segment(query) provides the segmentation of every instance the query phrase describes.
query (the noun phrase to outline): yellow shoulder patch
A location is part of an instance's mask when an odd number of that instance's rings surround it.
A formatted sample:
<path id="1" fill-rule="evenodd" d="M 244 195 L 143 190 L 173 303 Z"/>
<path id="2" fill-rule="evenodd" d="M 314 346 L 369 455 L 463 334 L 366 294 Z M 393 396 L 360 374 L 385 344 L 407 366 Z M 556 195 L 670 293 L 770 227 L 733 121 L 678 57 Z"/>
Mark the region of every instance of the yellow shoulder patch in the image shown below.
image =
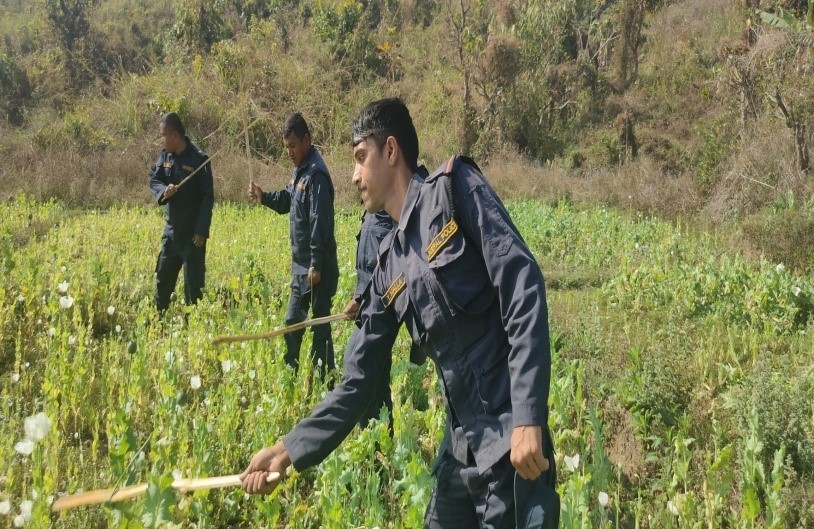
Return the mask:
<path id="1" fill-rule="evenodd" d="M 401 273 L 388 288 L 381 298 L 385 308 L 388 308 L 399 294 L 406 288 L 406 283 L 403 272 Z"/>
<path id="2" fill-rule="evenodd" d="M 305 182 L 299 182 L 296 187 L 297 189 L 301 190 L 305 190 L 307 186 Z"/>
<path id="3" fill-rule="evenodd" d="M 428 246 L 426 251 L 427 261 L 430 262 L 436 257 L 441 250 L 451 239 L 458 232 L 458 226 L 454 219 L 451 219 L 432 240 Z"/>
<path id="4" fill-rule="evenodd" d="M 170 162 L 164 162 L 163 165 L 164 168 L 167 169 L 172 168 L 173 164 Z"/>

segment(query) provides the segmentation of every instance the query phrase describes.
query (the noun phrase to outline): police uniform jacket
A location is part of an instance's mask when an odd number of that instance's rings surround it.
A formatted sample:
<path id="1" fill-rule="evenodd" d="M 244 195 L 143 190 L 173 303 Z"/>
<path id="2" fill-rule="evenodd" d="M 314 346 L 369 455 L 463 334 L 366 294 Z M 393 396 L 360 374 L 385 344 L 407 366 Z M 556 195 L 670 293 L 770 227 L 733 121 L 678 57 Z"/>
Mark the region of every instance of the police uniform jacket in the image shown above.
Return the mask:
<path id="1" fill-rule="evenodd" d="M 284 190 L 263 193 L 261 203 L 279 213 L 290 213 L 290 237 L 292 248 L 292 266 L 294 275 L 305 275 L 311 267 L 318 271 L 338 273 L 337 248 L 334 232 L 334 188 L 326 165 L 317 150 L 312 147 L 303 163 L 294 169 L 291 180 Z"/>
<path id="2" fill-rule="evenodd" d="M 414 342 L 434 361 L 447 406 L 448 425 L 463 432 L 450 451 L 460 460 L 472 456 L 479 471 L 484 472 L 508 452 L 514 426 L 547 424 L 550 375 L 550 352 L 544 280 L 539 267 L 511 220 L 505 208 L 479 170 L 472 165 L 455 162 L 457 166 L 443 168 L 425 179 L 414 173 L 398 225 L 382 243 L 378 264 L 346 352 L 345 373 L 340 384 L 282 440 L 296 469 L 317 464 L 331 452 L 352 429 L 359 415 L 365 410 L 377 381 L 385 375 L 381 356 L 389 355 L 400 324 L 405 323 Z"/>
<path id="3" fill-rule="evenodd" d="M 166 204 L 165 218 L 166 222 L 164 235 L 171 238 L 186 239 L 198 234 L 208 238 L 214 201 L 213 180 L 210 162 L 203 167 L 168 200 L 164 202 L 162 195 L 169 184 L 178 184 L 205 163 L 209 157 L 186 138 L 187 145 L 183 152 L 177 156 L 163 149 L 152 168 L 150 179 L 150 188 L 155 201 L 160 205 Z"/>
<path id="4" fill-rule="evenodd" d="M 364 213 L 360 230 L 357 236 L 356 267 L 357 278 L 354 299 L 360 302 L 370 280 L 378 260 L 378 253 L 381 242 L 393 228 L 393 220 L 384 210 L 376 213 Z"/>

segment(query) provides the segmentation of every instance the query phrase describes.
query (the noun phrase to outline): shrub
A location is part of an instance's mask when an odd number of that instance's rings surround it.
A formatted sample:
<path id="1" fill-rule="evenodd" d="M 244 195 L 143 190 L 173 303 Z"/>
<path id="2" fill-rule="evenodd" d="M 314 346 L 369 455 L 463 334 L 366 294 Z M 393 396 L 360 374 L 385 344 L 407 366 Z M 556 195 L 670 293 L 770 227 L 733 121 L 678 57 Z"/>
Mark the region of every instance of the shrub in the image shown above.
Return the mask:
<path id="1" fill-rule="evenodd" d="M 0 58 L 0 111 L 5 119 L 13 125 L 18 126 L 23 123 L 27 102 L 31 95 L 31 87 L 24 71 L 20 68 L 12 57 L 2 54 Z"/>
<path id="2" fill-rule="evenodd" d="M 796 207 L 792 203 L 791 207 L 779 207 L 766 208 L 760 212 L 746 217 L 741 228 L 747 242 L 753 245 L 770 260 L 782 263 L 795 269 L 806 271 L 812 268 L 814 261 L 814 208 L 807 209 Z"/>

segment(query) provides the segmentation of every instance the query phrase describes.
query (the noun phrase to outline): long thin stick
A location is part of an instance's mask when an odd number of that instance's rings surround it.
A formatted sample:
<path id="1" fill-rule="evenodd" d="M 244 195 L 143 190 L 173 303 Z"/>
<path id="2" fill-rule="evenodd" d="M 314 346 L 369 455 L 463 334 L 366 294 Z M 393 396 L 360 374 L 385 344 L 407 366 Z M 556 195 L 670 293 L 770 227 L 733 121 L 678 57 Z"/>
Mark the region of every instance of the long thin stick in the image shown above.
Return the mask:
<path id="1" fill-rule="evenodd" d="M 219 152 L 212 155 L 207 157 L 207 158 L 202 164 L 175 186 L 177 190 L 180 188 L 195 175 L 204 167 L 209 163 L 210 163 L 213 158 L 219 154 Z"/>
<path id="2" fill-rule="evenodd" d="M 112 488 L 93 490 L 62 497 L 56 500 L 51 507 L 51 512 L 57 512 L 81 506 L 99 504 L 108 502 L 113 503 L 134 498 L 145 493 L 148 489 L 149 484 L 143 483 L 116 489 Z M 238 475 L 203 478 L 189 478 L 175 480 L 172 485 L 173 489 L 183 493 L 198 490 L 215 489 L 242 485 Z M 276 472 L 270 472 L 266 479 L 268 483 L 280 478 L 280 474 Z"/>
<path id="3" fill-rule="evenodd" d="M 267 339 L 291 332 L 303 329 L 310 326 L 322 324 L 349 318 L 343 313 L 336 314 L 307 320 L 274 330 L 269 332 L 256 334 L 228 336 L 221 336 L 215 337 L 212 341 L 213 345 L 224 343 L 239 342 L 246 341 Z"/>
<path id="4" fill-rule="evenodd" d="M 210 163 L 212 159 L 220 153 L 220 150 L 214 154 L 208 157 L 202 164 L 175 186 L 177 189 L 181 187 L 204 167 L 208 163 Z M 248 135 L 249 129 L 259 122 L 260 118 L 254 120 L 244 127 L 243 131 L 242 131 L 237 135 L 244 134 Z"/>

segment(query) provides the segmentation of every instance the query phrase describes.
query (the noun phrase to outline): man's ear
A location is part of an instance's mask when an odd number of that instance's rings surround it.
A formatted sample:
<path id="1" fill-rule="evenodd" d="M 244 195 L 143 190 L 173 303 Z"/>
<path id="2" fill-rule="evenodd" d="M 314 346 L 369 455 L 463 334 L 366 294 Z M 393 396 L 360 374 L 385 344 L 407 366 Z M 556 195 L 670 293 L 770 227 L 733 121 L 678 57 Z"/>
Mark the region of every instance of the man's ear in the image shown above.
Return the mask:
<path id="1" fill-rule="evenodd" d="M 390 166 L 395 166 L 399 158 L 400 150 L 397 140 L 393 136 L 389 136 L 386 140 L 384 148 L 384 151 Z"/>

